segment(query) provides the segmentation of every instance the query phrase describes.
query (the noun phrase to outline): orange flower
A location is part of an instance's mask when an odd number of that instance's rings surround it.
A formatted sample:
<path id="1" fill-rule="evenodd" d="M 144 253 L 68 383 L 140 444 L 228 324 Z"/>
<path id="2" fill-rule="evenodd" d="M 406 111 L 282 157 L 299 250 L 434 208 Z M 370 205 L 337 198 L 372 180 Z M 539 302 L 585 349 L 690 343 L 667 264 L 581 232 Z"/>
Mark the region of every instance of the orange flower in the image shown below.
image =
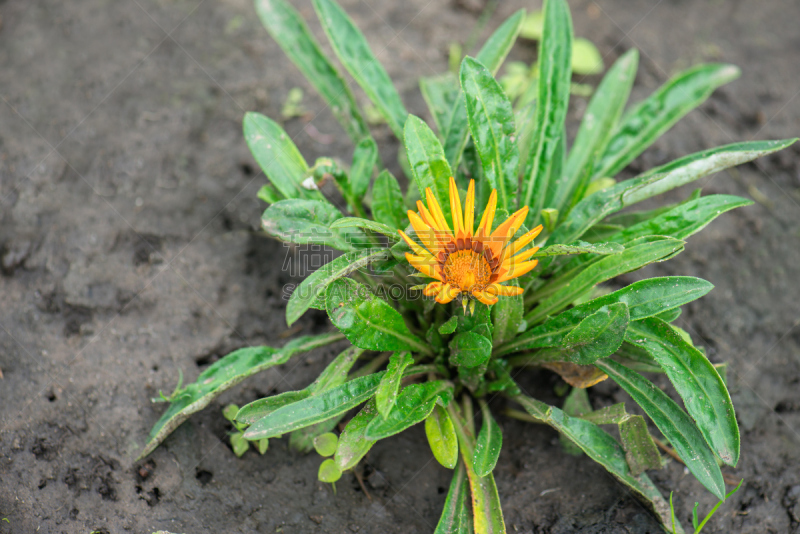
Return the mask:
<path id="1" fill-rule="evenodd" d="M 539 248 L 532 247 L 522 251 L 542 230 L 541 224 L 512 243 L 508 244 L 521 226 L 528 212 L 528 207 L 523 207 L 498 226 L 495 231 L 491 231 L 497 203 L 497 192 L 493 190 L 477 230 L 473 234 L 475 193 L 474 180 L 470 181 L 463 213 L 461 203 L 454 179 L 451 176 L 449 192 L 451 211 L 454 228 L 450 228 L 439 205 L 430 188 L 426 189 L 428 208 L 419 200 L 417 204 L 419 213 L 408 211 L 409 219 L 424 247 L 413 240 L 402 231 L 398 232 L 415 253 L 406 253 L 407 261 L 421 273 L 436 280 L 428 284 L 422 292 L 427 296 L 435 296 L 437 302 L 444 304 L 449 302 L 460 295 L 465 309 L 470 297 L 488 305 L 498 302 L 498 295 L 513 296 L 521 294 L 524 290 L 519 287 L 501 285 L 501 283 L 524 275 L 537 265 L 538 260 L 529 260 Z"/>

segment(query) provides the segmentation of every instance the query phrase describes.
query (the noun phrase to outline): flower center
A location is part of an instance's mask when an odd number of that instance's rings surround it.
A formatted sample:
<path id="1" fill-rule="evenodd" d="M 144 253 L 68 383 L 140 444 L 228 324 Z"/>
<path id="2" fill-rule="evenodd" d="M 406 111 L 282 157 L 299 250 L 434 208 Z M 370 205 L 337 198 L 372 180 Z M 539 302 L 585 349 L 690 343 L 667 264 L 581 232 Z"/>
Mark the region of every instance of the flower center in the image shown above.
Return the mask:
<path id="1" fill-rule="evenodd" d="M 474 250 L 460 250 L 450 254 L 444 264 L 444 269 L 445 281 L 450 284 L 456 286 L 463 291 L 468 291 L 473 289 L 482 290 L 485 286 L 489 284 L 492 273 L 491 267 L 482 253 L 475 252 Z"/>

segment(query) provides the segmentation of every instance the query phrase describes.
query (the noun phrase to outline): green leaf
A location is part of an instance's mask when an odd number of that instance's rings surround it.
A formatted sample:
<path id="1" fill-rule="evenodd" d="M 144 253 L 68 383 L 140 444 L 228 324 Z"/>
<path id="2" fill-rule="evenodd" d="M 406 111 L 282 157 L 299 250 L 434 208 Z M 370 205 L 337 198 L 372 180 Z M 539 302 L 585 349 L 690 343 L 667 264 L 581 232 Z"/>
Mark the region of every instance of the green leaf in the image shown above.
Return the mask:
<path id="1" fill-rule="evenodd" d="M 449 195 L 449 179 L 452 173 L 439 140 L 423 120 L 413 115 L 409 115 L 405 123 L 404 138 L 408 160 L 412 169 L 413 177 L 422 198 L 426 205 L 425 189 L 430 187 L 438 201 L 447 220 L 451 223 Z"/>
<path id="2" fill-rule="evenodd" d="M 373 231 L 381 234 L 387 237 L 394 242 L 401 240 L 396 230 L 382 223 L 357 217 L 345 217 L 336 221 L 330 225 L 330 229 L 335 229 L 356 227 Z"/>
<path id="3" fill-rule="evenodd" d="M 357 199 L 361 199 L 366 193 L 371 179 L 373 170 L 379 159 L 378 150 L 376 143 L 370 136 L 361 140 L 356 146 L 353 157 L 349 178 L 353 194 Z"/>
<path id="4" fill-rule="evenodd" d="M 590 253 L 601 255 L 610 255 L 619 254 L 625 250 L 625 247 L 615 243 L 590 243 L 583 241 L 578 241 L 568 244 L 556 244 L 545 247 L 534 254 L 531 258 L 536 258 L 553 256 L 577 254 Z"/>
<path id="5" fill-rule="evenodd" d="M 492 348 L 492 341 L 479 333 L 469 331 L 457 334 L 449 343 L 450 352 L 450 356 L 449 360 L 451 365 L 472 368 L 479 366 L 487 362 L 491 356 Z"/>
<path id="6" fill-rule="evenodd" d="M 634 241 L 620 254 L 603 257 L 591 264 L 569 281 L 569 283 L 544 300 L 525 317 L 529 324 L 535 324 L 554 312 L 561 310 L 587 291 L 597 284 L 628 272 L 633 271 L 683 250 L 684 242 L 669 237 L 652 236 Z"/>
<path id="7" fill-rule="evenodd" d="M 467 472 L 463 462 L 458 462 L 458 466 L 453 475 L 448 493 L 443 509 L 442 514 L 435 530 L 433 534 L 473 534 L 473 526 L 468 503 L 470 499 L 470 490 L 468 482 Z"/>
<path id="8" fill-rule="evenodd" d="M 327 312 L 333 323 L 354 345 L 367 350 L 388 351 L 415 351 L 431 354 L 430 350 L 422 341 L 409 331 L 400 313 L 393 308 L 385 301 L 373 295 L 368 288 L 348 278 L 341 278 L 334 281 L 328 286 L 326 300 Z"/>
<path id="9" fill-rule="evenodd" d="M 622 423 L 631 417 L 627 412 L 624 403 L 620 403 L 609 406 L 587 413 L 579 415 L 580 418 L 598 425 L 609 424 L 617 424 Z M 576 389 L 572 391 L 582 391 L 586 393 L 586 389 Z M 567 415 L 576 415 L 572 414 L 567 412 Z M 565 411 L 566 413 L 566 404 Z"/>
<path id="10" fill-rule="evenodd" d="M 449 75 L 424 80 L 421 84 L 424 96 L 430 107 L 443 141 L 443 149 L 451 168 L 457 169 L 469 136 L 467 109 L 465 105 L 463 91 L 454 77 Z M 494 76 L 497 72 L 516 39 L 524 12 L 518 11 L 504 22 L 488 39 L 477 55 L 477 60 L 487 68 Z"/>
<path id="11" fill-rule="evenodd" d="M 257 197 L 261 200 L 269 204 L 275 203 L 286 198 L 274 187 L 270 184 L 265 184 L 258 190 Z"/>
<path id="12" fill-rule="evenodd" d="M 464 92 L 470 132 L 481 160 L 484 174 L 491 186 L 498 191 L 498 207 L 508 210 L 514 210 L 517 205 L 517 176 L 519 160 L 519 150 L 514 138 L 515 131 L 514 118 L 511 105 L 501 87 L 488 69 L 475 59 L 466 56 L 461 65 L 460 76 L 462 88 Z"/>
<path id="13" fill-rule="evenodd" d="M 475 58 L 483 65 L 494 75 L 496 74 L 515 42 L 521 28 L 525 15 L 525 9 L 520 9 L 504 21 L 487 40 Z"/>
<path id="14" fill-rule="evenodd" d="M 322 52 L 318 43 L 309 30 L 299 13 L 284 0 L 256 0 L 255 7 L 261 22 L 286 54 L 321 95 L 336 118 L 354 142 L 370 136 L 369 130 L 359 112 L 351 91 L 341 75 Z"/>
<path id="15" fill-rule="evenodd" d="M 680 308 L 673 308 L 675 309 L 668 310 L 655 316 L 656 317 L 668 323 L 670 323 L 674 321 L 681 315 L 682 311 Z"/>
<path id="16" fill-rule="evenodd" d="M 499 350 L 497 354 L 502 355 L 527 349 L 560 346 L 563 342 L 563 338 L 580 322 L 605 306 L 621 302 L 627 305 L 631 320 L 635 321 L 650 317 L 700 298 L 712 289 L 713 285 L 702 279 L 691 277 L 661 277 L 642 280 L 629 285 L 619 290 L 569 309 L 526 332 Z"/>
<path id="17" fill-rule="evenodd" d="M 384 373 L 380 372 L 362 377 L 356 378 L 328 391 L 280 408 L 255 422 L 245 431 L 245 439 L 252 440 L 274 437 L 315 424 L 322 422 L 342 414 L 366 401 L 374 395 Z"/>
<path id="18" fill-rule="evenodd" d="M 236 421 L 240 423 L 251 424 L 281 407 L 297 402 L 306 398 L 312 393 L 307 389 L 296 391 L 290 391 L 256 400 L 242 407 L 236 415 Z"/>
<path id="19" fill-rule="evenodd" d="M 604 222 L 611 226 L 618 226 L 620 231 L 630 226 L 649 220 L 669 211 L 681 205 L 701 197 L 703 189 L 699 188 L 693 191 L 685 200 L 678 202 L 665 205 L 649 210 L 624 211 L 607 217 Z"/>
<path id="20" fill-rule="evenodd" d="M 593 412 L 588 396 L 587 390 L 582 388 L 573 388 L 564 400 L 563 410 L 567 415 L 580 417 Z"/>
<path id="21" fill-rule="evenodd" d="M 721 214 L 738 207 L 752 205 L 752 201 L 739 197 L 728 195 L 711 195 L 687 202 L 651 219 L 631 226 L 608 239 L 622 244 L 646 235 L 663 235 L 681 239 L 685 239 L 699 231 Z"/>
<path id="22" fill-rule="evenodd" d="M 614 176 L 665 132 L 683 116 L 706 100 L 716 88 L 739 77 L 740 71 L 737 66 L 722 64 L 704 64 L 692 67 L 674 76 L 649 97 L 628 111 L 618 124 L 603 156 L 596 165 L 592 176 Z"/>
<path id="23" fill-rule="evenodd" d="M 593 75 L 601 73 L 604 68 L 603 57 L 592 42 L 584 38 L 576 38 L 573 43 L 571 59 L 572 73 L 579 75 Z"/>
<path id="24" fill-rule="evenodd" d="M 370 49 L 365 37 L 341 7 L 332 0 L 313 0 L 313 4 L 323 28 L 336 54 L 344 66 L 385 118 L 390 127 L 398 138 L 402 139 L 402 133 L 407 113 L 391 80 Z"/>
<path id="25" fill-rule="evenodd" d="M 258 440 L 256 443 L 257 450 L 258 450 L 260 455 L 264 455 L 267 452 L 269 444 L 269 440 L 267 439 L 261 439 L 263 440 Z"/>
<path id="26" fill-rule="evenodd" d="M 506 534 L 505 525 L 496 484 L 491 473 L 484 477 L 477 476 L 472 466 L 472 462 L 475 452 L 475 439 L 470 431 L 465 427 L 463 422 L 455 411 L 452 404 L 448 409 L 456 431 L 463 463 L 466 469 L 472 496 L 472 508 L 475 532 L 491 534 Z"/>
<path id="27" fill-rule="evenodd" d="M 445 406 L 451 401 L 453 393 L 453 387 L 451 383 L 440 380 L 435 380 L 419 384 L 412 384 L 404 388 L 398 396 L 394 407 L 385 418 L 374 418 L 367 426 L 365 437 L 371 440 L 379 440 L 396 434 L 424 420 L 429 416 L 437 402 Z"/>
<path id="28" fill-rule="evenodd" d="M 425 421 L 425 429 L 427 438 L 431 449 L 434 456 L 440 464 L 449 469 L 453 469 L 458 461 L 458 442 L 453 423 L 447 411 L 439 405 L 435 405 L 433 410 Z"/>
<path id="29" fill-rule="evenodd" d="M 481 410 L 483 417 L 483 423 L 477 438 L 472 463 L 473 469 L 479 477 L 484 477 L 490 474 L 493 470 L 498 460 L 502 446 L 502 430 L 492 416 L 487 404 L 484 402 L 481 403 Z"/>
<path id="30" fill-rule="evenodd" d="M 443 137 L 446 132 L 448 116 L 460 95 L 458 85 L 456 79 L 451 72 L 433 77 L 422 77 L 419 82 L 422 95 L 430 111 L 440 135 Z M 466 115 L 464 117 L 466 126 Z M 463 102 L 461 106 L 463 109 Z"/>
<path id="31" fill-rule="evenodd" d="M 366 454 L 376 441 L 365 438 L 366 429 L 368 425 L 378 414 L 374 399 L 371 399 L 354 418 L 350 420 L 339 437 L 337 448 L 334 459 L 338 468 L 343 471 L 353 468 Z"/>
<path id="32" fill-rule="evenodd" d="M 383 170 L 377 177 L 372 190 L 372 214 L 376 221 L 384 224 L 394 229 L 404 229 L 408 224 L 408 218 L 404 209 L 403 196 L 399 185 L 395 177 L 387 170 Z"/>
<path id="33" fill-rule="evenodd" d="M 637 476 L 649 469 L 662 469 L 663 461 L 649 432 L 643 416 L 634 415 L 619 424 L 620 439 L 626 454 L 627 461 L 633 475 Z"/>
<path id="34" fill-rule="evenodd" d="M 532 40 L 541 40 L 543 34 L 544 24 L 544 13 L 540 10 L 535 10 L 530 12 L 529 12 L 525 18 L 520 34 L 521 37 Z"/>
<path id="35" fill-rule="evenodd" d="M 240 457 L 246 453 L 249 448 L 250 444 L 248 441 L 243 438 L 243 434 L 240 432 L 235 433 L 230 436 L 230 441 L 234 454 L 238 457 Z"/>
<path id="36" fill-rule="evenodd" d="M 223 410 L 223 415 L 228 421 L 233 422 L 235 421 L 235 418 L 240 408 L 235 404 L 228 404 Z"/>
<path id="37" fill-rule="evenodd" d="M 629 322 L 629 312 L 626 303 L 619 302 L 600 309 L 585 319 L 564 337 L 562 342 L 565 349 L 562 354 L 563 360 L 580 365 L 590 365 L 599 359 L 612 355 L 622 344 Z"/>
<path id="38" fill-rule="evenodd" d="M 394 353 L 390 358 L 386 373 L 383 378 L 376 393 L 376 403 L 378 411 L 384 419 L 388 416 L 394 405 L 397 399 L 399 387 L 405 368 L 414 363 L 414 360 L 408 352 Z"/>
<path id="39" fill-rule="evenodd" d="M 311 395 L 317 395 L 324 392 L 339 386 L 346 381 L 350 370 L 364 351 L 356 347 L 351 346 L 344 350 L 334 358 L 312 384 L 307 387 Z"/>
<path id="40" fill-rule="evenodd" d="M 545 206 L 544 203 L 549 187 L 550 170 L 553 163 L 553 157 L 562 135 L 569 99 L 571 83 L 571 62 L 573 31 L 569 9 L 565 0 L 546 0 L 544 7 L 544 30 L 539 57 L 539 76 L 537 84 L 537 102 L 534 121 L 533 147 L 524 170 L 522 185 L 524 192 L 520 205 L 530 206 L 530 210 L 526 224 L 530 228 L 534 227 L 542 209 L 557 206 Z"/>
<path id="41" fill-rule="evenodd" d="M 504 342 L 509 341 L 516 337 L 519 333 L 524 324 L 524 304 L 522 295 L 501 298 L 492 308 L 491 314 L 494 327 L 493 338 L 493 346 L 499 346 Z"/>
<path id="42" fill-rule="evenodd" d="M 663 524 L 667 524 L 671 519 L 669 506 L 664 500 L 659 491 L 644 473 L 635 478 L 630 471 L 623 449 L 614 438 L 594 424 L 579 418 L 570 417 L 558 408 L 550 406 L 535 399 L 521 395 L 513 398 L 534 418 L 548 424 L 565 435 L 576 444 L 592 459 L 598 463 L 647 502 Z M 681 528 L 676 521 L 676 528 Z"/>
<path id="43" fill-rule="evenodd" d="M 332 432 L 337 426 L 345 414 L 340 414 L 335 417 L 326 420 L 319 423 L 296 430 L 290 433 L 289 442 L 289 448 L 302 454 L 306 454 L 314 450 L 314 440 L 321 435 Z"/>
<path id="44" fill-rule="evenodd" d="M 146 457 L 173 431 L 192 414 L 201 410 L 222 393 L 250 376 L 271 367 L 285 363 L 295 354 L 308 351 L 341 339 L 341 335 L 336 333 L 317 336 L 305 336 L 291 341 L 281 348 L 261 347 L 253 347 L 236 350 L 213 364 L 199 375 L 196 382 L 190 384 L 176 394 L 169 407 L 152 429 L 147 444 L 138 459 Z"/>
<path id="45" fill-rule="evenodd" d="M 727 168 L 747 162 L 790 146 L 796 139 L 778 141 L 756 141 L 733 144 L 695 153 L 654 169 L 632 179 L 623 181 L 612 187 L 597 192 L 581 200 L 573 209 L 568 219 L 551 236 L 548 242 L 557 243 L 571 242 L 579 238 L 593 225 L 608 215 L 643 200 Z"/>
<path id="46" fill-rule="evenodd" d="M 714 456 L 697 427 L 688 415 L 666 394 L 641 375 L 612 360 L 607 359 L 596 363 L 596 366 L 602 370 L 631 396 L 656 425 L 683 460 L 687 467 L 704 486 L 721 499 L 725 496 L 725 487 L 722 474 Z"/>
<path id="47" fill-rule="evenodd" d="M 451 334 L 455 332 L 457 328 L 459 323 L 457 315 L 452 316 L 438 327 L 438 332 L 443 335 L 447 335 Z"/>
<path id="48" fill-rule="evenodd" d="M 318 479 L 322 482 L 333 483 L 339 480 L 342 474 L 335 463 L 332 459 L 326 459 L 320 466 L 318 473 Z"/>
<path id="49" fill-rule="evenodd" d="M 336 230 L 330 228 L 331 223 L 343 217 L 338 209 L 326 201 L 295 199 L 286 199 L 269 206 L 262 216 L 262 226 L 266 233 L 281 240 L 301 244 L 314 244 L 327 245 L 338 250 L 349 251 L 368 243 L 368 238 L 358 229 Z"/>
<path id="50" fill-rule="evenodd" d="M 254 112 L 247 112 L 244 117 L 243 126 L 245 140 L 253 156 L 274 187 L 284 196 L 288 198 L 321 199 L 319 192 L 306 189 L 301 184 L 307 173 L 308 167 L 303 157 L 286 132 L 276 122 L 265 116 Z"/>
<path id="51" fill-rule="evenodd" d="M 556 181 L 552 198 L 546 205 L 566 212 L 583 196 L 592 178 L 595 163 L 603 154 L 610 140 L 614 127 L 619 120 L 629 96 L 635 77 L 638 64 L 638 50 L 631 49 L 620 57 L 610 69 L 596 90 L 585 112 L 573 145 L 568 157 L 562 178 Z"/>
<path id="52" fill-rule="evenodd" d="M 296 322 L 305 312 L 310 307 L 324 307 L 326 290 L 333 281 L 349 275 L 365 267 L 373 262 L 388 259 L 390 253 L 385 249 L 369 249 L 361 251 L 356 251 L 344 254 L 322 266 L 306 278 L 292 293 L 286 308 L 286 319 L 289 326 Z"/>
<path id="53" fill-rule="evenodd" d="M 626 341 L 648 351 L 664 370 L 683 400 L 688 412 L 695 420 L 706 441 L 724 463 L 734 466 L 738 462 L 740 447 L 738 427 L 733 406 L 725 384 L 714 367 L 701 352 L 687 342 L 668 324 L 653 317 L 632 324 L 626 336 Z"/>
<path id="54" fill-rule="evenodd" d="M 330 432 L 318 436 L 313 440 L 314 448 L 318 454 L 324 457 L 333 456 L 337 449 L 338 443 L 338 438 L 335 433 Z"/>

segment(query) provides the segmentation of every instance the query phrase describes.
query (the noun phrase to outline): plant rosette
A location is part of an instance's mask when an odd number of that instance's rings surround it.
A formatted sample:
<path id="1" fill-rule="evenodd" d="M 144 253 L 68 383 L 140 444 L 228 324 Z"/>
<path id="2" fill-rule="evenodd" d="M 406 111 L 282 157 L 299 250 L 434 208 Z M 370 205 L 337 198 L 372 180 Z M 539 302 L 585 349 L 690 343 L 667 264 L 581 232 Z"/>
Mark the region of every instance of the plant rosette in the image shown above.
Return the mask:
<path id="1" fill-rule="evenodd" d="M 612 291 L 600 286 L 616 277 L 682 253 L 685 240 L 726 211 L 752 203 L 736 196 L 691 194 L 685 201 L 648 211 L 620 210 L 711 174 L 785 148 L 796 140 L 743 142 L 697 152 L 625 180 L 613 178 L 684 115 L 705 101 L 715 88 L 738 77 L 736 66 L 704 63 L 677 74 L 646 99 L 625 109 L 637 69 L 638 53 L 630 49 L 610 67 L 591 98 L 569 151 L 564 126 L 570 96 L 573 31 L 566 0 L 545 0 L 537 79 L 529 96 L 514 106 L 495 77 L 519 33 L 526 13 L 516 12 L 491 35 L 474 57 L 464 57 L 458 73 L 422 79 L 419 83 L 436 129 L 407 112 L 391 80 L 348 15 L 332 0 L 312 0 L 320 22 L 337 58 L 370 100 L 370 107 L 403 144 L 399 166 L 406 175 L 407 191 L 381 161 L 375 141 L 342 73 L 325 54 L 297 11 L 284 0 L 256 0 L 255 7 L 266 29 L 324 99 L 355 146 L 350 165 L 324 157 L 310 166 L 278 122 L 255 112 L 244 117 L 244 140 L 269 181 L 257 195 L 269 204 L 262 218 L 262 229 L 271 236 L 327 255 L 328 261 L 295 287 L 285 309 L 289 326 L 311 308 L 325 310 L 333 326 L 329 333 L 297 338 L 278 348 L 262 346 L 239 349 L 206 368 L 194 382 L 162 398 L 170 404 L 152 431 L 141 457 L 148 455 L 182 422 L 242 380 L 311 350 L 335 343 L 347 345 L 309 387 L 267 397 L 226 413 L 236 428 L 231 440 L 237 454 L 245 454 L 248 441 L 265 453 L 269 439 L 288 435 L 291 447 L 327 456 L 319 470 L 320 481 L 333 482 L 357 465 L 375 443 L 422 422 L 434 457 L 454 474 L 436 533 L 505 533 L 500 497 L 492 474 L 502 446 L 502 429 L 491 408 L 513 402 L 523 409 L 504 409 L 504 415 L 549 425 L 558 431 L 567 452 L 587 454 L 633 491 L 669 529 L 684 532 L 646 471 L 661 468 L 664 463 L 651 433 L 656 432 L 701 484 L 722 501 L 727 495 L 720 464 L 735 466 L 739 457 L 739 430 L 721 366 L 713 364 L 685 332 L 672 324 L 683 306 L 712 290 L 711 283 L 694 277 L 672 276 L 645 279 Z M 528 367 L 544 368 L 561 376 L 568 394 L 562 407 L 535 398 L 552 392 L 526 392 L 516 379 Z M 586 389 L 607 379 L 619 385 L 647 417 L 628 414 L 624 404 L 593 410 Z M 676 403 L 647 377 L 665 373 L 683 404 Z M 618 439 L 603 427 L 616 424 Z"/>

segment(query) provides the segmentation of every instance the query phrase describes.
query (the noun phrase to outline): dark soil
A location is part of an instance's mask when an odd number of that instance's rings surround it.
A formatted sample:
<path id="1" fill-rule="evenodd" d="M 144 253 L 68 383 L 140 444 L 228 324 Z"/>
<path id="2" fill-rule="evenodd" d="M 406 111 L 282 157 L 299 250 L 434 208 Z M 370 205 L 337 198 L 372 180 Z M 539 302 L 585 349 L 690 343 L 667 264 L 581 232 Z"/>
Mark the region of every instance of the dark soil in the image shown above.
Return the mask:
<path id="1" fill-rule="evenodd" d="M 325 331 L 325 316 L 308 314 L 289 332 L 283 318 L 283 286 L 293 280 L 280 269 L 288 248 L 257 233 L 261 205 L 254 195 L 264 181 L 242 140 L 241 119 L 251 109 L 277 117 L 289 88 L 304 87 L 309 115 L 284 124 L 308 160 L 330 154 L 349 160 L 352 148 L 328 111 L 258 23 L 250 0 L 83 0 L 0 0 L 0 252 L 0 370 L 0 532 L 31 533 L 148 532 L 432 532 L 445 497 L 450 473 L 433 461 L 420 427 L 376 445 L 363 468 L 369 499 L 349 473 L 337 485 L 337 495 L 315 479 L 320 457 L 290 453 L 284 440 L 274 440 L 264 458 L 252 451 L 237 460 L 227 444 L 223 405 L 307 385 L 338 348 L 312 353 L 246 382 L 182 426 L 148 460 L 133 462 L 165 405 L 149 403 L 159 390 L 172 391 L 181 369 L 189 380 L 226 352 L 245 345 L 281 344 L 292 335 Z M 742 433 L 742 462 L 725 473 L 746 483 L 703 532 L 800 533 L 800 166 L 796 147 L 700 183 L 706 193 L 728 193 L 754 197 L 758 204 L 725 215 L 690 240 L 683 255 L 649 269 L 646 275 L 687 274 L 709 279 L 717 287 L 709 296 L 688 306 L 678 323 L 706 347 L 712 362 L 730 361 L 729 377 Z M 800 4 L 789 0 L 692 2 L 676 0 L 571 1 L 577 34 L 597 42 L 608 63 L 634 45 L 643 51 L 633 99 L 641 99 L 676 71 L 699 61 L 726 61 L 742 66 L 743 78 L 722 89 L 631 165 L 631 174 L 688 153 L 737 140 L 792 137 L 800 131 Z M 624 488 L 586 457 L 565 456 L 552 429 L 502 419 L 507 442 L 495 473 L 510 533 L 656 533 L 659 525 Z M 446 69 L 448 42 L 465 39 L 483 2 L 348 0 L 343 2 L 379 54 L 412 113 L 428 116 L 416 79 Z M 675 461 L 651 475 L 664 494 L 675 491 L 676 510 L 686 526 L 695 500 L 707 511 L 715 499 Z M 589 391 L 596 407 L 625 399 L 617 388 L 605 383 Z M 539 8 L 539 2 L 503 0 L 486 32 L 519 7 Z M 374 130 L 386 161 L 395 161 L 397 143 L 384 125 Z M 524 382 L 552 400 L 555 377 L 544 371 Z M 513 58 L 533 61 L 536 47 L 519 43 Z M 309 0 L 296 3 L 321 38 Z M 573 125 L 587 102 L 575 98 L 569 116 Z M 658 201 L 684 199 L 691 185 Z"/>

